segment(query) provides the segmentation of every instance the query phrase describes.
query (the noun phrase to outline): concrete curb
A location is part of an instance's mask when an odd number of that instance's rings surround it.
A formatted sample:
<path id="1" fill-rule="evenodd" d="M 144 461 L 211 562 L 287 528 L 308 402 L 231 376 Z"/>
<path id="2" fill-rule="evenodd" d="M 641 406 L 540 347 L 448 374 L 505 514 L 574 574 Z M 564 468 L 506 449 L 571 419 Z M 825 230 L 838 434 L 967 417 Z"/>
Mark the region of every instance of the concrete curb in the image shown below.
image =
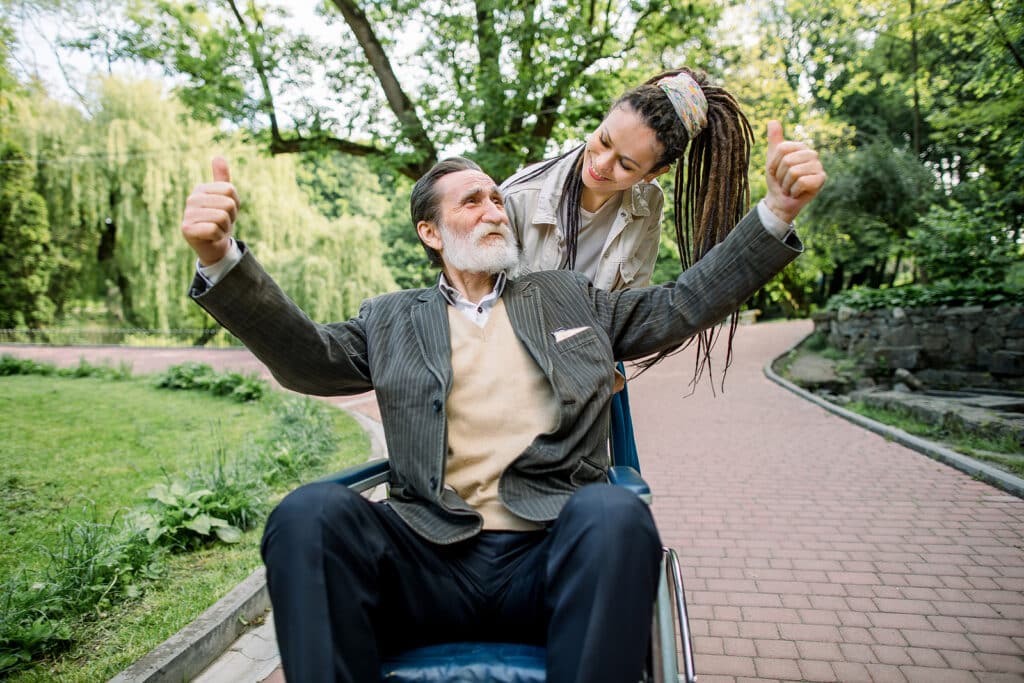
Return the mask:
<path id="1" fill-rule="evenodd" d="M 806 390 L 779 376 L 771 367 L 774 363 L 798 347 L 808 337 L 804 337 L 762 368 L 764 373 L 769 379 L 801 397 L 851 422 L 904 446 L 957 469 L 1019 497 L 1024 498 L 1024 480 L 1013 475 L 954 451 L 941 445 L 913 435 L 902 430 L 876 421 L 845 409 Z"/>
<path id="2" fill-rule="evenodd" d="M 224 597 L 204 612 L 194 621 L 109 681 L 109 683 L 154 683 L 186 681 L 192 679 L 223 653 L 248 627 L 248 623 L 264 614 L 271 606 L 265 583 L 265 569 L 260 567 Z"/>

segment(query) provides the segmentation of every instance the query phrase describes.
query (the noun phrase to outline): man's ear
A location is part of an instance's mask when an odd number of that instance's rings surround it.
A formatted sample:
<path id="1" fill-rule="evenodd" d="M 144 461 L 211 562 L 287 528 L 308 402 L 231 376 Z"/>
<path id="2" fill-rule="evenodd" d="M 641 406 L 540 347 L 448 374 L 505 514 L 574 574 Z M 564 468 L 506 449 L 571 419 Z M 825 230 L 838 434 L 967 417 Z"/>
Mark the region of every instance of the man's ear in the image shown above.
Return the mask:
<path id="1" fill-rule="evenodd" d="M 433 222 L 421 220 L 417 223 L 416 228 L 421 241 L 428 246 L 437 251 L 441 251 L 442 245 L 442 239 L 437 225 Z"/>
<path id="2" fill-rule="evenodd" d="M 668 164 L 658 169 L 653 170 L 644 176 L 644 180 L 649 183 L 654 179 L 668 172 L 671 168 Z"/>

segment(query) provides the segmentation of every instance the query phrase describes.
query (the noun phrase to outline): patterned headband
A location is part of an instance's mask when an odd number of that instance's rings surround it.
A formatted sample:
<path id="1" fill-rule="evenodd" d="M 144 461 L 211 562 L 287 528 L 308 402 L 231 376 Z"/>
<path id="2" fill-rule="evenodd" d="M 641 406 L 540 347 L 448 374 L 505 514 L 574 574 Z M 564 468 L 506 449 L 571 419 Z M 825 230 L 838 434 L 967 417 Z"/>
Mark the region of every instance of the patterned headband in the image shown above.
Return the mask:
<path id="1" fill-rule="evenodd" d="M 690 138 L 697 136 L 706 125 L 708 106 L 706 97 L 698 83 L 689 75 L 684 72 L 677 75 L 661 79 L 657 84 L 667 95 Z"/>

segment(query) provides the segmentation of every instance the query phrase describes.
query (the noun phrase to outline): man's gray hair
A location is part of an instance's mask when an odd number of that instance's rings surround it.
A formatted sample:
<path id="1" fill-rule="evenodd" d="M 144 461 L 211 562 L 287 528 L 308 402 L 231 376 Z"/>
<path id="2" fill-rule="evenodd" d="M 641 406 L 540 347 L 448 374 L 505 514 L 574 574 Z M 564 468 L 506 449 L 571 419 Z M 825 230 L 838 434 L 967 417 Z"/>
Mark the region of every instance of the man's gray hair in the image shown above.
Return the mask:
<path id="1" fill-rule="evenodd" d="M 440 198 L 436 191 L 436 184 L 443 177 L 449 174 L 467 170 L 483 171 L 479 165 L 472 161 L 463 157 L 450 157 L 437 163 L 421 177 L 416 182 L 411 193 L 410 204 L 411 216 L 414 229 L 421 220 L 437 224 L 441 221 L 440 210 Z M 440 268 L 443 264 L 440 252 L 430 247 L 419 238 L 422 245 L 432 265 Z"/>

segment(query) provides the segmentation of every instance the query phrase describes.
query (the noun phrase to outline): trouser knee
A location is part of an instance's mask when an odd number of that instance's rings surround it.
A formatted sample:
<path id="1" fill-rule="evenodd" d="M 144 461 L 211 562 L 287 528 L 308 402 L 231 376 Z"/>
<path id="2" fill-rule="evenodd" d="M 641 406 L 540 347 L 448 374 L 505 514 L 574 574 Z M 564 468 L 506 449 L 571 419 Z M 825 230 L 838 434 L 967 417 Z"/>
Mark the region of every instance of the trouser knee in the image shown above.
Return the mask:
<path id="1" fill-rule="evenodd" d="M 275 508 L 268 518 L 264 531 L 261 548 L 265 562 L 273 548 L 282 547 L 286 552 L 318 545 L 327 524 L 339 528 L 360 528 L 359 519 L 363 513 L 362 509 L 368 502 L 345 486 L 329 482 L 318 482 L 302 486 L 289 493 Z"/>

